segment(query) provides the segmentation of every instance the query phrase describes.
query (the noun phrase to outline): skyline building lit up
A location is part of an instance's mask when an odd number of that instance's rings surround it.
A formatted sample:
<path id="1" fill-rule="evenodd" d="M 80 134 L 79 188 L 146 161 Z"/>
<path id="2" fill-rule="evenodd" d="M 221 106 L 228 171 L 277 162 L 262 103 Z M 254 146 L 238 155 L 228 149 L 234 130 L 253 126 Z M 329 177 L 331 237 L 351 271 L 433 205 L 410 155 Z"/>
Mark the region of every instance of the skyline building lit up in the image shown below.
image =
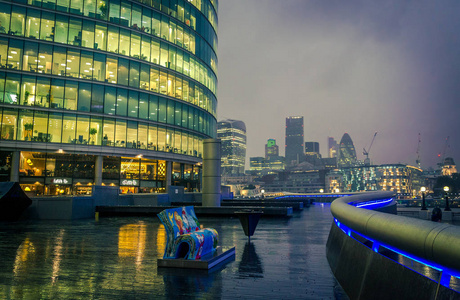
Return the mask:
<path id="1" fill-rule="evenodd" d="M 303 117 L 299 116 L 286 117 L 285 145 L 285 158 L 286 166 L 296 165 L 304 161 L 305 154 L 304 153 L 304 122 Z"/>
<path id="2" fill-rule="evenodd" d="M 357 158 L 355 148 L 352 140 L 348 133 L 345 133 L 342 138 L 339 145 L 338 162 L 338 166 L 341 167 L 349 167 L 354 166 L 357 160 Z"/>
<path id="3" fill-rule="evenodd" d="M 0 158 L 3 181 L 18 181 L 23 189 L 35 195 L 89 194 L 93 185 L 119 186 L 122 192 L 165 192 L 168 185 L 180 185 L 191 191 L 200 191 L 203 139 L 216 138 L 217 80 L 217 0 L 162 1 L 158 0 L 132 1 L 128 0 L 66 1 L 0 1 L 0 101 L 1 139 Z"/>
<path id="4" fill-rule="evenodd" d="M 221 139 L 221 173 L 225 176 L 235 176 L 244 174 L 246 155 L 246 127 L 244 122 L 242 121 L 228 119 L 217 122 L 217 138 Z"/>

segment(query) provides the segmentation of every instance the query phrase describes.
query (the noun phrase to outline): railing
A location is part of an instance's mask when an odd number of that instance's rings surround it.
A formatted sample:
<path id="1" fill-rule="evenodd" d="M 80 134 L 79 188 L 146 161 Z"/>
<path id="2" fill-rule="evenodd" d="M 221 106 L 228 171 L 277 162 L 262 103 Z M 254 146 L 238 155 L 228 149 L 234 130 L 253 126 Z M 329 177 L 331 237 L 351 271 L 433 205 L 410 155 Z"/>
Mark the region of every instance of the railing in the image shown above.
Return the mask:
<path id="1" fill-rule="evenodd" d="M 460 227 L 443 223 L 439 223 L 396 215 L 396 203 L 392 192 L 369 193 L 336 199 L 331 205 L 331 211 L 334 217 L 335 224 L 351 238 L 356 237 L 365 241 L 368 246 L 376 252 L 382 251 L 382 247 L 439 271 L 441 275 L 440 283 L 444 286 L 449 287 L 451 276 L 460 277 Z M 395 214 L 380 212 L 382 211 L 391 212 Z"/>

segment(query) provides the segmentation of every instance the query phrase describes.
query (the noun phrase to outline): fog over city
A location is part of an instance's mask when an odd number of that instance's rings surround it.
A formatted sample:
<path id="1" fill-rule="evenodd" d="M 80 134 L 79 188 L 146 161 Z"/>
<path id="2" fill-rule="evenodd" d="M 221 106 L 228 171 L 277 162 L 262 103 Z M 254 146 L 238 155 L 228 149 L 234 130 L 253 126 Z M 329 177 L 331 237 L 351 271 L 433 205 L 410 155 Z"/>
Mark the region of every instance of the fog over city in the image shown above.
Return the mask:
<path id="1" fill-rule="evenodd" d="M 378 133 L 369 156 L 372 162 L 378 164 L 399 162 L 415 165 L 419 132 L 421 136 L 421 164 L 423 168 L 434 167 L 439 161 L 438 154 L 444 151 L 446 137 L 450 137 L 446 155 L 454 158 L 458 165 L 460 158 L 460 25 L 460 2 L 455 0 L 437 1 L 420 0 L 414 1 L 396 1 L 286 0 L 225 0 L 219 2 L 219 59 L 218 120 L 229 118 L 245 121 L 247 129 L 247 157 L 264 156 L 264 146 L 268 138 L 275 138 L 284 156 L 285 118 L 289 116 L 304 116 L 305 141 L 319 141 L 322 156 L 327 158 L 327 136 L 334 137 L 338 142 L 346 131 L 353 140 L 359 159 L 363 159 L 362 149 L 369 146 L 375 131 Z"/>

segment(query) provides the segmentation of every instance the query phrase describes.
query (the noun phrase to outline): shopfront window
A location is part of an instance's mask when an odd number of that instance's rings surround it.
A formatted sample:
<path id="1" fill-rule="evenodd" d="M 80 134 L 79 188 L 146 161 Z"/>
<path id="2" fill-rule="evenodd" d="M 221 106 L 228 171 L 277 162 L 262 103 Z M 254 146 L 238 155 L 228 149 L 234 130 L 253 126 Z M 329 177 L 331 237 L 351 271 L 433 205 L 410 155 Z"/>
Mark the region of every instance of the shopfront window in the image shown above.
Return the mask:
<path id="1" fill-rule="evenodd" d="M 140 176 L 140 161 L 139 159 L 127 158 L 122 158 L 121 160 L 121 164 L 120 179 L 130 179 L 139 180 Z M 136 182 L 132 182 L 134 183 L 130 185 L 138 185 L 138 183 L 134 184 Z"/>
<path id="2" fill-rule="evenodd" d="M 119 179 L 120 177 L 120 171 L 121 159 L 120 157 L 104 156 L 103 159 L 103 179 Z"/>
<path id="3" fill-rule="evenodd" d="M 21 151 L 19 171 L 20 176 L 45 176 L 45 155 L 41 153 L 35 152 L 27 152 L 23 151 L 22 153 Z"/>

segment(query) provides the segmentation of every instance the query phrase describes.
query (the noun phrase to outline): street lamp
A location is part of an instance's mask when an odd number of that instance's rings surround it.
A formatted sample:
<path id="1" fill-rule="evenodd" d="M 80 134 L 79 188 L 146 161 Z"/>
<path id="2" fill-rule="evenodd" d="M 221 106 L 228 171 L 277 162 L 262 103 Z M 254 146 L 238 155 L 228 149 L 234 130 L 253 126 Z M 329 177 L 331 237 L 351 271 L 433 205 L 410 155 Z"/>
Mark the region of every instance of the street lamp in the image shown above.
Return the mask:
<path id="1" fill-rule="evenodd" d="M 421 210 L 427 210 L 425 201 L 425 197 L 426 187 L 422 186 L 421 188 L 422 198 L 422 206 Z"/>
<path id="2" fill-rule="evenodd" d="M 444 212 L 445 211 L 451 211 L 449 204 L 448 197 L 449 187 L 447 186 L 444 187 L 445 194 L 445 198 L 446 204 Z"/>
<path id="3" fill-rule="evenodd" d="M 335 190 L 336 193 L 339 193 L 340 191 L 337 187 Z"/>
<path id="4" fill-rule="evenodd" d="M 320 189 L 320 193 L 324 193 L 324 189 Z"/>

